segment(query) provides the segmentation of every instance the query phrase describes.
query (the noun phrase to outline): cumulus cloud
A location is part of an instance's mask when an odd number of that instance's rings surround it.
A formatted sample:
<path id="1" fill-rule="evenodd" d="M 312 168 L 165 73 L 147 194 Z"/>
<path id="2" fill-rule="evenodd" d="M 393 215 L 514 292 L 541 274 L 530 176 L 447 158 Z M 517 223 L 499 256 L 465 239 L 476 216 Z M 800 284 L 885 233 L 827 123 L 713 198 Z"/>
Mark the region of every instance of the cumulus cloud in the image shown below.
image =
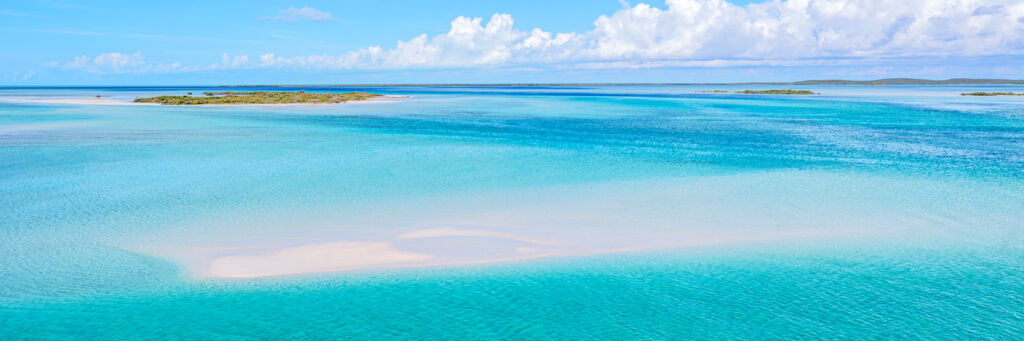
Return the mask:
<path id="1" fill-rule="evenodd" d="M 562 34 L 555 36 L 537 29 L 529 33 L 514 29 L 512 16 L 505 14 L 496 14 L 484 25 L 481 18 L 458 17 L 452 22 L 448 33 L 432 37 L 423 34 L 407 41 L 399 41 L 394 48 L 386 50 L 377 45 L 340 55 L 320 55 L 289 57 L 283 57 L 272 54 L 265 54 L 260 57 L 261 67 L 340 68 L 394 68 L 417 67 L 458 67 L 502 64 L 514 60 L 527 60 L 533 57 L 542 58 L 541 51 L 557 44 L 567 44 L 575 34 Z"/>
<path id="2" fill-rule="evenodd" d="M 322 11 L 309 7 L 298 8 L 290 7 L 288 9 L 280 11 L 278 16 L 274 17 L 260 18 L 263 20 L 272 20 L 298 22 L 303 20 L 322 21 L 329 21 L 334 20 L 331 13 Z"/>
<path id="3" fill-rule="evenodd" d="M 467 68 L 482 67 L 633 68 L 750 66 L 845 65 L 896 58 L 1020 55 L 1024 50 L 1024 2 L 1016 0 L 773 0 L 763 3 L 738 6 L 724 0 L 667 0 L 661 7 L 640 3 L 633 5 L 622 0 L 622 8 L 611 14 L 598 17 L 589 31 L 556 33 L 536 28 L 525 30 L 516 27 L 511 14 L 496 14 L 488 19 L 460 17 L 453 20 L 447 33 L 431 36 L 422 34 L 388 47 L 372 46 L 337 55 L 282 56 L 271 52 L 251 59 L 246 55 L 224 56 L 210 69 L 266 68 L 339 69 Z M 73 61 L 69 64 L 104 64 L 115 70 L 143 66 L 140 55 L 113 55 Z M 283 10 L 285 18 L 330 19 L 330 14 L 308 8 Z"/>
<path id="4" fill-rule="evenodd" d="M 879 58 L 925 56 L 967 56 L 1024 53 L 1024 26 L 1017 18 L 1024 14 L 1024 3 L 1010 0 L 908 0 L 896 2 L 884 0 L 778 0 L 738 7 L 724 0 L 667 0 L 663 9 L 642 3 L 632 6 L 624 2 L 622 9 L 596 19 L 592 30 L 581 33 L 553 33 L 538 29 L 524 31 L 516 28 L 510 14 L 495 14 L 485 24 L 481 18 L 456 17 L 447 33 L 431 37 L 422 34 L 386 49 L 377 45 L 341 55 L 283 56 L 268 54 L 261 57 L 261 66 L 346 69 L 369 68 L 458 67 L 516 64 L 579 63 L 617 67 L 632 65 L 699 65 L 770 64 L 784 61 Z"/>
<path id="5" fill-rule="evenodd" d="M 980 7 L 976 8 L 972 13 L 972 15 L 998 15 L 1005 14 L 1005 7 L 1001 5 L 993 5 L 995 6 Z"/>
<path id="6" fill-rule="evenodd" d="M 77 70 L 92 73 L 163 73 L 179 71 L 189 71 L 190 69 L 182 66 L 180 63 L 169 63 L 171 64 L 147 62 L 141 51 L 131 54 L 125 54 L 117 52 L 104 53 L 94 57 L 84 56 L 79 56 L 68 62 L 62 63 L 49 62 L 44 64 L 44 66 L 60 67 L 65 70 Z"/>
<path id="7" fill-rule="evenodd" d="M 220 62 L 211 65 L 207 68 L 212 70 L 223 69 L 236 69 L 247 68 L 252 67 L 253 64 L 250 61 L 248 55 L 239 55 L 232 57 L 227 54 L 223 52 L 222 57 Z"/>

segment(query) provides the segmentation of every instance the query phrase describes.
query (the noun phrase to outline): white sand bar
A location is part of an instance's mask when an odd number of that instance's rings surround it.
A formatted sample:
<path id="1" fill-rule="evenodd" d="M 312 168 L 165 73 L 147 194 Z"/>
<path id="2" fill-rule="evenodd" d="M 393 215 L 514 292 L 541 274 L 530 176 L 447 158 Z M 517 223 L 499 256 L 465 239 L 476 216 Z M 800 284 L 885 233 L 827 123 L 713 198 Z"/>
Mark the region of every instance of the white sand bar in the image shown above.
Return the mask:
<path id="1" fill-rule="evenodd" d="M 319 242 L 287 247 L 277 246 L 195 250 L 190 262 L 200 275 L 205 277 L 242 278 L 279 276 L 364 269 L 429 266 L 494 262 L 532 258 L 562 253 L 555 242 L 500 232 L 479 229 L 427 228 L 402 233 L 389 240 L 377 241 L 345 241 Z"/>
<path id="2" fill-rule="evenodd" d="M 274 276 L 358 269 L 363 268 L 412 264 L 432 259 L 432 255 L 401 251 L 396 249 L 386 242 L 336 242 L 332 243 L 321 243 L 281 249 L 270 253 L 229 256 L 214 259 L 206 272 L 207 276 L 238 278 Z"/>
<path id="3" fill-rule="evenodd" d="M 481 229 L 427 228 L 401 233 L 388 240 L 315 242 L 293 246 L 280 245 L 192 249 L 189 254 L 172 256 L 185 261 L 197 276 L 215 278 L 247 278 L 281 276 L 368 269 L 400 268 L 504 262 L 555 256 L 569 256 L 657 249 L 669 247 L 700 246 L 741 242 L 814 237 L 809 231 L 794 231 L 766 234 L 663 234 L 659 236 L 642 236 L 643 241 L 630 238 L 617 238 L 612 235 L 590 235 L 584 240 L 556 241 L 549 238 L 531 237 Z"/>

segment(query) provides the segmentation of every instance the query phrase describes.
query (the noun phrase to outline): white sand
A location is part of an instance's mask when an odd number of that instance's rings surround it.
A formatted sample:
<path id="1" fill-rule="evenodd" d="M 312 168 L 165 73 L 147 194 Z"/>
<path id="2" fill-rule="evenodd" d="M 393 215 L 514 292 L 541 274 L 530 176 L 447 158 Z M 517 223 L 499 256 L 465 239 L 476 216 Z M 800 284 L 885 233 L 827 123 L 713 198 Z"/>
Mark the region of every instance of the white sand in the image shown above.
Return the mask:
<path id="1" fill-rule="evenodd" d="M 435 228 L 427 228 L 403 233 L 395 237 L 397 239 L 412 239 L 427 238 L 450 237 L 486 237 L 504 239 L 517 240 L 529 243 L 543 245 L 556 245 L 559 243 L 540 239 L 517 236 L 513 234 L 504 233 L 493 231 L 478 229 Z"/>
<path id="2" fill-rule="evenodd" d="M 661 234 L 657 237 L 617 238 L 613 235 L 580 236 L 580 241 L 555 241 L 543 238 L 513 235 L 505 232 L 480 229 L 428 228 L 401 233 L 387 240 L 314 242 L 295 246 L 282 247 L 278 245 L 190 249 L 187 254 L 170 255 L 187 263 L 197 276 L 215 278 L 247 278 L 281 276 L 368 269 L 401 268 L 505 262 L 553 256 L 569 256 L 662 249 L 801 238 L 824 237 L 813 231 L 780 231 L 775 233 Z"/>
<path id="3" fill-rule="evenodd" d="M 520 190 L 513 194 L 498 191 L 492 195 L 469 194 L 439 202 L 413 200 L 407 203 L 389 203 L 376 209 L 312 209 L 306 213 L 283 210 L 233 222 L 230 216 L 209 218 L 181 231 L 223 231 L 219 233 L 151 235 L 131 244 L 135 251 L 169 257 L 186 266 L 196 276 L 216 278 L 279 276 L 362 269 L 402 268 L 503 262 L 542 257 L 560 257 L 726 245 L 823 240 L 840 241 L 898 233 L 887 216 L 863 216 L 864 207 L 833 206 L 818 207 L 815 203 L 827 203 L 832 194 L 820 189 L 822 181 L 807 181 L 814 173 L 786 172 L 689 179 L 651 180 Z M 794 193 L 802 195 L 796 204 L 779 205 L 771 199 L 781 197 L 793 198 Z M 767 192 L 752 200 L 748 190 L 756 186 Z M 259 233 L 240 235 L 234 232 L 242 228 Z M 874 201 L 858 201 L 874 210 Z M 807 183 L 802 187 L 791 185 L 796 179 Z M 872 192 L 858 194 L 868 198 Z"/>
<path id="4" fill-rule="evenodd" d="M 516 260 L 551 255 L 559 243 L 536 238 L 525 237 L 497 231 L 478 229 L 458 229 L 445 227 L 420 229 L 399 234 L 389 240 L 377 241 L 345 241 L 317 242 L 288 247 L 272 246 L 217 247 L 194 249 L 188 251 L 193 254 L 186 257 L 200 276 L 226 278 L 240 278 L 263 277 L 378 268 L 411 267 L 480 263 Z"/>
<path id="5" fill-rule="evenodd" d="M 394 248 L 388 242 L 335 242 L 306 245 L 281 249 L 267 253 L 221 257 L 210 262 L 205 275 L 216 277 L 240 278 L 274 276 L 333 271 L 348 270 L 416 263 L 432 259 L 431 255 L 401 251 Z"/>

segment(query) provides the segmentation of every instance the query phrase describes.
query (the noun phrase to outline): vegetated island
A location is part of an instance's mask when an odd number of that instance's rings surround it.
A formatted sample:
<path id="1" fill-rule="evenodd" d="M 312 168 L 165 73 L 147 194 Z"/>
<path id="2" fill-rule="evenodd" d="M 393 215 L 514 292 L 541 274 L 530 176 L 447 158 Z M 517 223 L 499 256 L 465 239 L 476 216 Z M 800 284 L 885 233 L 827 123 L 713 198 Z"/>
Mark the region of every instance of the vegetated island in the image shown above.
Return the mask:
<path id="1" fill-rule="evenodd" d="M 961 96 L 1024 96 L 1024 92 L 1020 93 L 1006 92 L 972 92 L 970 93 L 961 93 Z"/>
<path id="2" fill-rule="evenodd" d="M 723 93 L 746 94 L 769 94 L 792 95 L 814 95 L 819 94 L 812 91 L 806 90 L 777 89 L 769 90 L 751 90 L 749 89 L 747 90 L 731 92 L 722 90 L 696 91 L 699 93 Z"/>
<path id="3" fill-rule="evenodd" d="M 223 92 L 204 92 L 202 96 L 191 96 L 191 92 L 184 96 L 160 96 L 144 98 L 135 98 L 134 103 L 152 103 L 164 105 L 254 105 L 279 104 L 332 104 L 370 99 L 382 95 L 365 92 L 327 93 L 309 93 L 300 90 L 296 92 L 282 91 L 264 91 L 242 92 L 227 91 Z"/>
<path id="4" fill-rule="evenodd" d="M 810 80 L 788 83 L 795 85 L 856 85 L 875 86 L 898 85 L 1019 85 L 1024 84 L 1024 80 L 998 79 L 957 78 L 942 80 L 935 80 L 908 78 L 887 78 L 883 79 L 862 81 L 840 80 Z"/>

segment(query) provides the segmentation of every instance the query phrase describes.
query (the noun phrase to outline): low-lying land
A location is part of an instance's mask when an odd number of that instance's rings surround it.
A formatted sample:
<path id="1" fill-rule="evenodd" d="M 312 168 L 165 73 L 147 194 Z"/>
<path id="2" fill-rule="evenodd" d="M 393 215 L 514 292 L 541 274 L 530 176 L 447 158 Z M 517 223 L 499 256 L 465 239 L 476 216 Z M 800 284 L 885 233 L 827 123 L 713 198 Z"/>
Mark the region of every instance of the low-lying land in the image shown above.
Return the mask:
<path id="1" fill-rule="evenodd" d="M 771 94 L 794 95 L 813 95 L 818 94 L 812 91 L 806 90 L 777 89 L 775 90 L 751 90 L 749 89 L 747 90 L 730 92 L 725 90 L 716 90 L 696 91 L 699 93 L 724 93 L 747 94 Z"/>
<path id="2" fill-rule="evenodd" d="M 741 94 L 773 94 L 796 95 L 813 95 L 817 93 L 807 90 L 799 90 L 783 89 L 781 90 L 746 90 L 735 92 Z"/>
<path id="3" fill-rule="evenodd" d="M 295 92 L 277 91 L 265 91 L 243 92 L 226 91 L 224 92 L 204 92 L 202 96 L 160 96 L 134 99 L 134 103 L 153 103 L 165 105 L 205 105 L 209 104 L 234 105 L 263 104 L 331 104 L 370 99 L 382 95 L 364 92 L 330 93 L 309 93 L 302 91 Z"/>
<path id="4" fill-rule="evenodd" d="M 1024 96 L 1024 92 L 1020 93 L 1006 92 L 972 92 L 970 93 L 962 93 L 961 96 Z"/>

